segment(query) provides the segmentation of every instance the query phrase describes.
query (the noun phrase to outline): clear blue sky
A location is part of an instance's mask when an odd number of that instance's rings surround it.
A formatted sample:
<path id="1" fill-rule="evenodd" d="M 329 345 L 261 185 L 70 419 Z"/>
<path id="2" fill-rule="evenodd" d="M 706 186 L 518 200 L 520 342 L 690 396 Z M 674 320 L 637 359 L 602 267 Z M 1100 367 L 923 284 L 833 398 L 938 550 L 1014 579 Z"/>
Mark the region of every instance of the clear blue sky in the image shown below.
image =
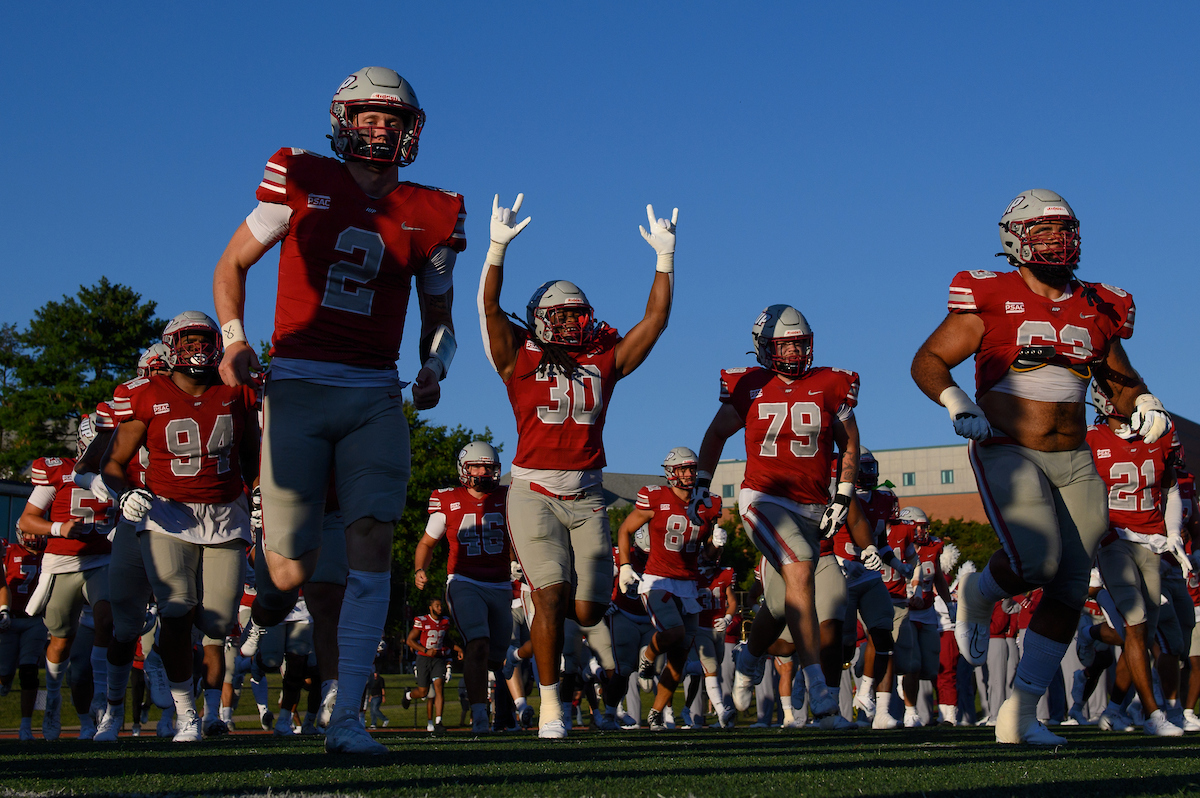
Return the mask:
<path id="1" fill-rule="evenodd" d="M 907 375 L 911 355 L 944 315 L 948 280 L 960 269 L 999 268 L 997 220 L 1012 197 L 1033 186 L 1059 190 L 1082 218 L 1082 277 L 1125 287 L 1138 301 L 1137 332 L 1126 348 L 1166 407 L 1196 419 L 1196 273 L 1199 4 L 1167 3 L 1150 9 L 1119 3 L 761 3 L 605 3 L 215 3 L 204 4 L 7 4 L 4 9 L 1 235 L 5 243 L 0 321 L 25 323 L 35 308 L 103 275 L 136 288 L 168 317 L 185 308 L 212 312 L 211 269 L 234 229 L 251 209 L 264 162 L 281 145 L 328 152 L 328 103 L 340 80 L 363 65 L 390 65 L 411 81 L 428 115 L 418 160 L 401 177 L 458 191 L 467 197 L 469 243 L 457 266 L 455 314 L 461 348 L 433 420 L 493 431 L 512 456 L 516 433 L 502 384 L 483 358 L 474 303 L 493 194 L 524 194 L 533 222 L 510 249 L 504 305 L 518 313 L 541 281 L 565 277 L 583 286 L 600 317 L 624 331 L 640 318 L 653 273 L 654 254 L 637 233 L 648 201 L 663 214 L 678 205 L 677 289 L 672 323 L 643 368 L 616 388 L 605 434 L 610 471 L 652 472 L 671 446 L 697 446 L 717 405 L 718 369 L 751 363 L 749 327 L 764 305 L 787 301 L 805 312 L 816 333 L 816 362 L 860 371 L 862 441 L 874 449 L 956 442 L 944 410 L 921 396 Z M 245 322 L 252 341 L 271 334 L 277 255 L 272 251 L 251 273 Z M 411 325 L 401 356 L 402 378 L 416 375 L 416 334 Z M 957 374 L 970 391 L 969 365 Z M 740 437 L 725 455 L 742 456 Z"/>

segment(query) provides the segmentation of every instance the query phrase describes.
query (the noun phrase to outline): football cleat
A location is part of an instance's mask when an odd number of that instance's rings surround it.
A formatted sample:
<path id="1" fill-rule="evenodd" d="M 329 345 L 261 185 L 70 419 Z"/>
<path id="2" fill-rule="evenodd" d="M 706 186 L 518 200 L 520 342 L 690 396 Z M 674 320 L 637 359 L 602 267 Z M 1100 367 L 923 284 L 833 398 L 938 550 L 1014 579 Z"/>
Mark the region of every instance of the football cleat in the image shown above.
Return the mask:
<path id="1" fill-rule="evenodd" d="M 852 703 L 852 708 L 858 710 L 859 716 L 859 720 L 870 723 L 876 715 L 876 704 L 873 696 L 866 694 L 856 693 Z"/>
<path id="2" fill-rule="evenodd" d="M 434 735 L 440 736 L 445 734 L 446 730 L 444 725 L 440 722 L 435 721 L 433 725 L 432 731 Z"/>
<path id="3" fill-rule="evenodd" d="M 32 729 L 23 726 L 19 728 L 18 740 L 23 742 L 27 741 L 31 741 L 34 739 Z"/>
<path id="4" fill-rule="evenodd" d="M 1055 746 L 1067 744 L 1066 738 L 1053 734 L 1036 717 L 1036 701 L 1029 703 L 1030 717 L 1022 717 L 1016 692 L 1000 706 L 995 727 L 996 742 L 1004 744 L 1023 744 L 1042 746 Z"/>
<path id="5" fill-rule="evenodd" d="M 647 648 L 643 647 L 639 652 L 638 672 L 638 684 L 640 692 L 649 693 L 654 692 L 655 665 L 654 660 L 650 659 L 646 656 Z"/>
<path id="6" fill-rule="evenodd" d="M 503 677 L 506 682 L 511 679 L 515 670 L 517 662 L 515 658 L 518 649 L 514 646 L 510 646 L 507 653 L 503 666 Z"/>
<path id="7" fill-rule="evenodd" d="M 198 742 L 203 739 L 203 733 L 201 727 L 201 719 L 194 710 L 189 710 L 185 715 L 178 718 L 177 729 L 172 739 L 173 742 L 179 743 Z"/>
<path id="8" fill-rule="evenodd" d="M 879 708 L 874 716 L 871 725 L 872 730 L 892 730 L 900 727 L 901 723 L 894 717 L 890 713 L 886 708 Z"/>
<path id="9" fill-rule="evenodd" d="M 322 701 L 316 720 L 316 725 L 320 728 L 328 727 L 336 701 L 337 696 L 338 684 L 337 680 L 332 680 L 329 689 Z"/>
<path id="10" fill-rule="evenodd" d="M 402 696 L 401 700 L 401 704 L 403 709 L 408 709 L 411 705 L 412 699 L 408 690 L 405 690 Z"/>
<path id="11" fill-rule="evenodd" d="M 597 729 L 601 731 L 618 731 L 620 727 L 617 723 L 615 716 L 602 713 L 593 714 L 593 718 L 595 722 Z"/>
<path id="12" fill-rule="evenodd" d="M 93 740 L 97 742 L 113 742 L 117 741 L 124 717 L 124 704 L 108 707 L 97 727 Z"/>
<path id="13" fill-rule="evenodd" d="M 326 731 L 325 740 L 325 749 L 326 753 L 365 755 L 379 755 L 388 753 L 387 748 L 372 737 L 352 713 L 330 726 Z"/>
<path id="14" fill-rule="evenodd" d="M 734 728 L 737 711 L 731 707 L 725 707 L 720 712 L 720 721 L 719 719 L 720 728 L 725 729 L 730 729 Z"/>
<path id="15" fill-rule="evenodd" d="M 165 712 L 156 726 L 156 736 L 162 738 L 173 737 L 175 732 L 174 715 L 174 711 L 169 712 Z"/>
<path id="16" fill-rule="evenodd" d="M 539 725 L 538 736 L 539 739 L 565 739 L 568 735 L 568 730 L 563 720 L 560 718 L 554 720 L 544 721 Z"/>
<path id="17" fill-rule="evenodd" d="M 822 730 L 831 731 L 838 731 L 856 729 L 856 725 L 842 716 L 840 713 L 835 712 L 824 716 L 819 719 L 819 725 Z M 797 717 L 797 722 L 803 727 L 803 718 Z"/>
<path id="18" fill-rule="evenodd" d="M 925 726 L 916 708 L 912 707 L 906 706 L 904 715 L 903 724 L 905 728 L 919 728 Z"/>
<path id="19" fill-rule="evenodd" d="M 320 733 L 314 719 L 310 719 L 307 715 L 302 725 L 301 732 L 302 735 L 315 735 Z"/>
<path id="20" fill-rule="evenodd" d="M 147 689 L 153 703 L 160 709 L 172 709 L 174 705 L 170 691 L 168 679 L 160 655 L 156 650 L 152 649 L 145 657 L 143 665 L 143 672 Z"/>
<path id="21" fill-rule="evenodd" d="M 836 693 L 826 687 L 823 691 L 810 692 L 810 704 L 809 708 L 815 718 L 819 720 L 839 712 L 839 703 Z"/>
<path id="22" fill-rule="evenodd" d="M 1153 712 L 1143 725 L 1143 731 L 1149 735 L 1163 737 L 1179 737 L 1184 735 L 1184 730 L 1179 726 L 1171 722 L 1162 709 Z"/>
<path id="23" fill-rule="evenodd" d="M 1099 728 L 1104 731 L 1132 732 L 1135 728 L 1132 719 L 1127 716 L 1122 710 L 1106 708 L 1101 715 L 1099 721 Z"/>
<path id="24" fill-rule="evenodd" d="M 275 717 L 273 713 L 268 711 L 260 715 L 260 726 L 265 731 L 271 731 L 274 725 Z"/>
<path id="25" fill-rule="evenodd" d="M 45 702 L 45 708 L 42 726 L 44 740 L 57 740 L 61 732 L 61 723 L 60 716 L 62 701 L 62 694 L 60 689 L 52 693 L 47 691 Z"/>
<path id="26" fill-rule="evenodd" d="M 78 737 L 79 740 L 92 740 L 96 732 L 96 722 L 90 712 L 79 716 L 80 724 L 80 729 Z"/>
<path id="27" fill-rule="evenodd" d="M 807 723 L 807 718 L 798 714 L 794 714 L 785 719 L 781 727 L 784 729 L 802 729 L 806 727 Z"/>
<path id="28" fill-rule="evenodd" d="M 663 714 L 661 710 L 650 709 L 647 715 L 647 723 L 650 730 L 655 732 L 666 731 L 668 727 L 666 725 L 663 718 Z"/>
<path id="29" fill-rule="evenodd" d="M 219 718 L 214 718 L 203 724 L 203 732 L 206 737 L 213 737 L 226 735 L 230 732 L 227 724 Z"/>
<path id="30" fill-rule="evenodd" d="M 534 722 L 534 711 L 532 706 L 526 704 L 521 710 L 519 719 L 521 727 L 527 729 L 532 727 Z"/>
<path id="31" fill-rule="evenodd" d="M 961 578 L 958 592 L 959 600 L 957 616 L 955 624 L 955 636 L 961 653 L 971 665 L 978 666 L 986 664 L 988 648 L 990 641 L 990 624 L 995 602 L 988 602 L 978 590 L 978 581 L 981 577 L 981 573 L 968 573 Z"/>
<path id="32" fill-rule="evenodd" d="M 140 737 L 141 733 L 141 723 L 133 723 L 131 730 L 131 736 L 136 737 Z"/>
<path id="33" fill-rule="evenodd" d="M 273 736 L 292 736 L 295 732 L 290 712 L 281 711 L 274 726 L 273 731 Z"/>
<path id="34" fill-rule="evenodd" d="M 239 652 L 242 657 L 252 658 L 257 652 L 261 639 L 268 630 L 251 620 L 247 627 L 245 634 L 240 645 Z"/>

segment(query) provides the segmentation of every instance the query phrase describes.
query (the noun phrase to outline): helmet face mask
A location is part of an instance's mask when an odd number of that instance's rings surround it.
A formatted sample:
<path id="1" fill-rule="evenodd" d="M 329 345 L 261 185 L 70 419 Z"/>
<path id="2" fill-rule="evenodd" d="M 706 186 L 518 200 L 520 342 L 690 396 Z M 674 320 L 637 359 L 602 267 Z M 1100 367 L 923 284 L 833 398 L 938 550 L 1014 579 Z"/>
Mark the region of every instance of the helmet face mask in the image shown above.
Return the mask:
<path id="1" fill-rule="evenodd" d="M 483 441 L 472 441 L 459 452 L 457 461 L 458 465 L 459 481 L 464 487 L 488 494 L 499 487 L 501 466 L 498 454 L 491 445 Z M 472 473 L 480 468 L 485 469 L 484 473 Z"/>
<path id="2" fill-rule="evenodd" d="M 1038 276 L 1056 280 L 1069 279 L 1079 264 L 1081 249 L 1078 220 L 1068 203 L 1057 193 L 1043 189 L 1032 189 L 1014 199 L 1003 214 L 999 226 L 1003 252 L 1013 266 L 1027 266 Z"/>
<path id="3" fill-rule="evenodd" d="M 901 509 L 898 514 L 897 519 L 898 523 L 903 523 L 915 526 L 914 539 L 919 543 L 923 543 L 928 542 L 930 536 L 929 531 L 929 520 L 924 511 L 917 507 L 910 506 Z"/>
<path id="4" fill-rule="evenodd" d="M 204 379 L 215 373 L 223 355 L 222 337 L 216 322 L 201 311 L 185 311 L 178 315 L 164 328 L 162 341 L 170 351 L 170 363 L 172 370 L 181 371 L 197 379 Z"/>
<path id="5" fill-rule="evenodd" d="M 527 324 L 539 341 L 570 347 L 581 347 L 591 343 L 595 330 L 593 309 L 583 292 L 574 284 L 564 280 L 551 280 L 539 287 L 528 303 L 526 315 Z"/>
<path id="6" fill-rule="evenodd" d="M 686 447 L 675 447 L 668 454 L 662 464 L 668 484 L 672 487 L 688 490 L 696 486 L 698 459 L 696 453 Z"/>
<path id="7" fill-rule="evenodd" d="M 382 67 L 366 67 L 347 77 L 335 93 L 330 108 L 332 150 L 344 159 L 389 165 L 407 166 L 415 160 L 421 131 L 426 117 L 410 84 L 393 70 Z M 385 124 L 383 118 L 367 120 L 374 124 L 366 124 L 359 116 L 375 112 L 394 116 L 402 122 L 397 129 Z M 388 130 L 382 141 L 378 139 L 381 130 Z"/>
<path id="8" fill-rule="evenodd" d="M 23 531 L 18 529 L 18 539 L 21 546 L 32 553 L 44 552 L 47 547 L 49 540 L 49 536 L 35 534 Z"/>
<path id="9" fill-rule="evenodd" d="M 761 313 L 752 328 L 752 338 L 754 342 L 756 357 L 760 365 L 782 376 L 796 378 L 803 376 L 811 366 L 813 358 L 813 333 L 807 321 L 801 313 L 789 305 L 780 304 L 770 306 Z"/>
<path id="10" fill-rule="evenodd" d="M 861 451 L 859 461 L 859 469 L 856 484 L 858 488 L 869 491 L 874 490 L 878 487 L 879 479 L 879 467 L 878 462 L 872 453 L 864 447 Z"/>
<path id="11" fill-rule="evenodd" d="M 145 351 L 139 359 L 137 367 L 137 377 L 142 378 L 158 375 L 169 374 L 172 369 L 171 362 L 171 349 L 165 344 L 160 342 L 152 345 Z"/>

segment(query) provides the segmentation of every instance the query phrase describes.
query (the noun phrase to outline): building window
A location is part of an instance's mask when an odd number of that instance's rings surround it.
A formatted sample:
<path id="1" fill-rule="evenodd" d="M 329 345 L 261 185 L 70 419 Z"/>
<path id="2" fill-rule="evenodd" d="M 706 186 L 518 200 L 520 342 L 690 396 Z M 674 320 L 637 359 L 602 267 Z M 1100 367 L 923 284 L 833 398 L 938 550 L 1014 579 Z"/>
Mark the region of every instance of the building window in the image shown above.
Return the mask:
<path id="1" fill-rule="evenodd" d="M 941 484 L 946 485 L 954 483 L 954 473 L 953 469 L 943 469 L 941 472 Z"/>
<path id="2" fill-rule="evenodd" d="M 915 472 L 904 472 L 902 475 L 902 485 L 906 487 L 915 486 L 916 482 L 916 476 Z"/>
<path id="3" fill-rule="evenodd" d="M 734 493 L 735 487 L 733 484 L 724 484 L 722 487 L 722 497 L 725 499 L 729 499 L 734 497 Z"/>

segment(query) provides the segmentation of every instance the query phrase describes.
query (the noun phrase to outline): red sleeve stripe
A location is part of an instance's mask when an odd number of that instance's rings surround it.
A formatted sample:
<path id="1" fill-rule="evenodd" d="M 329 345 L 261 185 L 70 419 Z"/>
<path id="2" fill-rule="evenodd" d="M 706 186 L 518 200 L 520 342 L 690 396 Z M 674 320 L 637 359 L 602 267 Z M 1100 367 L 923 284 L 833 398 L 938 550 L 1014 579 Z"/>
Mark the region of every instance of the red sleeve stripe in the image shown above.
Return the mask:
<path id="1" fill-rule="evenodd" d="M 949 290 L 948 308 L 952 310 L 977 310 L 972 290 L 969 288 L 951 286 Z"/>
<path id="2" fill-rule="evenodd" d="M 49 480 L 47 472 L 44 468 L 33 467 L 31 470 L 31 481 L 36 485 L 49 485 Z"/>

